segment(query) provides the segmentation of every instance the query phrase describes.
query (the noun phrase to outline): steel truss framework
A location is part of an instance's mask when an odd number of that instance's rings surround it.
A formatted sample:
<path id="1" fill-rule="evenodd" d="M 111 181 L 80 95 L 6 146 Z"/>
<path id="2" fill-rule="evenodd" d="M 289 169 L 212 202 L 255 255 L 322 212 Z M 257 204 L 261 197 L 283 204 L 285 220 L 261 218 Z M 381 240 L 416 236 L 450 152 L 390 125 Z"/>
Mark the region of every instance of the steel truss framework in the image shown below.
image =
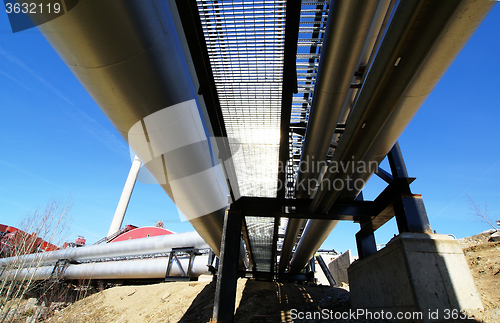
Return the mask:
<path id="1" fill-rule="evenodd" d="M 259 69 L 255 66 L 248 70 L 240 71 L 243 67 L 247 66 L 249 57 L 254 54 L 252 45 L 255 40 L 256 49 L 263 45 L 259 30 L 254 24 L 267 17 L 269 8 L 276 5 L 273 1 L 243 2 L 234 3 L 191 0 L 175 0 L 177 8 L 186 38 L 200 85 L 199 92 L 205 99 L 209 117 L 215 136 L 225 138 L 220 149 L 222 155 L 231 156 L 235 122 L 238 126 L 244 128 L 249 121 L 252 126 L 253 119 L 246 115 L 248 108 L 242 104 L 242 100 L 234 100 L 234 96 L 255 96 L 260 98 L 262 93 L 254 92 L 254 88 L 248 89 L 248 93 L 233 90 L 235 84 L 243 85 L 255 78 L 259 79 Z M 273 79 L 279 80 L 282 84 L 272 93 L 268 93 L 267 98 L 276 95 L 280 98 L 278 111 L 279 147 L 276 151 L 280 167 L 277 166 L 278 186 L 275 195 L 263 194 L 247 191 L 253 180 L 238 179 L 238 184 L 243 183 L 243 187 L 232 187 L 228 181 L 232 201 L 239 192 L 244 196 L 275 196 L 280 199 L 294 197 L 295 177 L 297 171 L 315 82 L 317 76 L 319 60 L 330 2 L 326 0 L 317 1 L 290 1 L 286 2 L 286 12 L 280 9 L 278 21 L 271 13 L 271 20 L 265 22 L 265 28 L 270 28 L 275 32 L 282 32 L 281 37 L 270 36 L 265 38 L 267 46 L 280 49 L 282 59 L 280 68 L 276 69 Z M 250 256 L 261 270 L 271 272 L 270 258 L 274 259 L 280 252 L 281 248 L 275 249 L 270 247 L 282 244 L 284 235 L 280 234 L 278 241 L 271 241 L 266 237 L 275 236 L 277 232 L 284 231 L 287 225 L 286 218 L 279 222 L 277 218 L 259 217 L 248 217 L 245 221 L 245 227 L 249 233 L 246 237 L 247 246 L 253 243 L 253 251 Z M 260 65 L 268 74 L 277 64 L 264 61 L 266 57 L 261 57 Z M 242 143 L 240 150 L 245 150 L 245 159 L 254 157 L 249 146 Z M 236 160 L 230 169 L 234 169 L 236 174 L 243 174 L 234 166 L 242 167 Z M 278 7 L 284 9 L 285 1 L 276 1 Z M 244 40 L 249 37 L 251 42 L 250 47 Z M 234 111 L 245 111 L 239 117 Z M 236 21 L 238 27 L 234 30 Z M 235 36 L 241 35 L 244 39 Z"/>
<path id="2" fill-rule="evenodd" d="M 278 229 L 281 219 L 316 219 L 353 221 L 360 224 L 360 229 L 356 236 L 358 252 L 361 259 L 376 252 L 374 232 L 395 215 L 400 232 L 430 232 L 430 227 L 421 196 L 411 192 L 410 185 L 414 179 L 408 176 L 397 142 L 388 155 L 391 173 L 379 168 L 376 174 L 389 184 L 374 201 L 363 201 L 361 193 L 358 199 L 349 203 L 335 203 L 327 213 L 310 212 L 311 199 L 293 199 L 294 176 L 288 176 L 286 172 L 280 172 L 277 177 L 283 183 L 291 183 L 281 187 L 278 191 L 277 197 L 243 197 L 233 202 L 225 216 L 213 316 L 216 322 L 232 322 L 235 303 L 237 277 L 250 277 L 271 280 L 310 280 L 311 274 L 284 273 L 278 272 L 277 263 L 279 251 L 277 248 L 279 236 Z M 294 116 L 293 107 L 299 103 L 308 110 L 309 102 L 307 93 L 298 88 L 297 77 L 298 64 L 297 45 L 301 10 L 300 5 L 290 2 L 287 9 L 284 45 L 283 77 L 279 160 L 293 173 L 295 165 L 295 157 L 300 156 L 300 151 L 296 151 L 302 141 L 295 143 L 294 135 L 303 138 L 308 115 L 291 121 Z M 210 120 L 216 136 L 227 137 L 226 127 L 213 72 L 196 1 L 177 1 L 176 2 L 185 32 L 190 35 L 187 40 L 200 83 L 199 91 L 206 99 Z M 261 246 L 252 239 L 251 225 L 259 223 L 259 219 L 272 225 L 271 236 L 270 270 L 262 271 L 262 259 L 257 259 Z M 238 267 L 239 251 L 239 242 L 242 237 L 245 242 L 252 271 L 246 271 Z M 320 3 L 317 8 L 319 13 L 313 25 L 324 23 L 321 7 L 325 3 Z M 224 154 L 230 155 L 230 147 L 228 143 L 222 150 Z M 309 56 L 309 64 L 317 53 L 315 47 Z M 337 125 L 337 133 L 342 133 L 346 125 Z M 306 85 L 314 82 L 315 76 L 310 73 L 313 77 L 304 83 L 304 90 Z"/>
<path id="3" fill-rule="evenodd" d="M 406 168 L 399 145 L 397 142 L 387 156 L 389 161 L 391 173 L 379 168 L 377 175 L 386 181 L 388 185 L 374 201 L 365 201 L 360 198 L 350 203 L 335 204 L 327 213 L 310 212 L 311 199 L 287 199 L 244 197 L 233 203 L 225 216 L 221 252 L 221 262 L 219 267 L 214 308 L 213 319 L 218 322 L 233 322 L 236 292 L 237 277 L 252 277 L 271 280 L 307 280 L 311 276 L 306 274 L 287 274 L 277 273 L 277 258 L 273 259 L 274 266 L 271 273 L 258 272 L 251 261 L 253 271 L 249 273 L 239 271 L 238 265 L 239 253 L 238 243 L 241 236 L 245 237 L 245 216 L 262 217 L 314 219 L 353 221 L 360 224 L 360 229 L 356 236 L 357 248 L 360 259 L 365 258 L 377 251 L 374 232 L 395 216 L 399 232 L 408 232 L 431 233 L 431 229 L 421 195 L 411 193 L 410 185 L 416 178 L 409 177 Z M 272 240 L 277 241 L 276 233 Z"/>
<path id="4" fill-rule="evenodd" d="M 251 277 L 270 280 L 310 280 L 310 274 L 285 273 L 277 266 L 280 253 L 279 246 L 284 237 L 279 232 L 281 220 L 298 219 L 341 220 L 359 223 L 360 229 L 356 236 L 359 259 L 365 258 L 377 251 L 374 232 L 392 218 L 396 218 L 399 232 L 431 232 L 430 226 L 421 195 L 411 193 L 410 185 L 414 179 L 408 176 L 398 142 L 388 154 L 390 173 L 380 168 L 375 173 L 388 184 L 374 201 L 364 201 L 361 192 L 353 202 L 334 202 L 327 212 L 311 211 L 317 209 L 312 199 L 294 199 L 295 175 L 305 135 L 322 42 L 329 2 L 317 1 L 311 21 L 303 21 L 300 3 L 289 1 L 286 8 L 285 39 L 280 43 L 283 48 L 283 67 L 282 88 L 277 90 L 281 95 L 279 159 L 285 170 L 278 173 L 278 181 L 285 184 L 278 188 L 277 197 L 245 197 L 235 200 L 232 192 L 233 202 L 225 215 L 213 317 L 216 322 L 232 322 L 235 303 L 236 283 L 237 277 Z M 221 72 L 211 66 L 212 55 L 206 43 L 198 6 L 205 2 L 175 0 L 185 33 L 191 35 L 187 39 L 200 85 L 199 93 L 205 97 L 210 120 L 216 136 L 227 137 L 226 125 L 217 86 L 217 74 Z M 313 32 L 310 53 L 299 52 L 297 47 L 302 39 L 299 34 L 305 30 L 304 23 L 310 23 Z M 240 238 L 245 242 L 252 270 L 246 271 L 238 267 Z M 265 226 L 265 234 L 260 233 L 260 237 L 267 237 L 266 241 L 256 239 L 255 225 Z M 334 133 L 342 135 L 346 129 L 346 124 L 337 124 Z M 351 83 L 351 89 L 360 89 L 361 83 Z M 230 147 L 227 143 L 222 152 L 230 155 Z M 263 255 L 269 258 L 265 263 Z"/>
<path id="5" fill-rule="evenodd" d="M 302 225 L 300 219 L 309 219 L 290 265 L 292 273 L 301 271 L 340 219 L 360 223 L 356 239 L 360 257 L 365 258 L 376 252 L 374 231 L 395 216 L 400 232 L 430 232 L 430 227 L 421 196 L 412 194 L 410 186 L 413 179 L 408 176 L 398 144 L 391 148 L 461 49 L 494 5 L 492 1 L 385 0 L 369 2 L 314 0 L 167 0 L 163 1 L 117 1 L 105 7 L 86 2 L 80 9 L 40 29 L 124 137 L 134 125 L 143 125 L 145 139 L 144 119 L 178 102 L 199 101 L 193 128 L 179 129 L 179 139 L 197 131 L 222 138 L 221 143 L 186 155 L 180 152 L 167 161 L 161 153 L 162 168 L 149 164 L 149 168 L 169 195 L 173 196 L 166 169 L 202 156 L 186 169 L 199 173 L 232 156 L 238 140 L 244 145 L 243 156 L 203 179 L 203 184 L 219 184 L 206 189 L 189 181 L 179 186 L 183 194 L 201 197 L 198 207 L 218 198 L 222 203 L 217 209 L 204 212 L 189 221 L 216 253 L 222 245 L 214 317 L 219 322 L 232 321 L 236 278 L 241 275 L 274 279 L 292 279 L 291 275 L 283 276 Z M 389 184 L 374 201 L 364 201 L 358 190 L 343 189 L 333 190 L 318 185 L 313 197 L 302 191 L 302 180 L 347 180 L 356 170 L 331 171 L 340 163 L 381 161 L 387 153 L 392 172 L 379 169 L 377 174 Z M 253 271 L 238 272 L 241 235 L 245 242 Z M 227 199 L 224 175 L 235 172 L 237 180 L 227 183 L 233 204 L 223 218 Z M 329 165 L 309 171 L 299 172 L 299 162 L 309 164 L 308 157 Z M 279 256 L 280 221 L 289 219 Z M 150 139 L 143 158 L 153 156 Z M 356 178 L 367 181 L 373 172 L 367 171 Z M 134 150 L 142 149 L 142 145 L 129 141 Z M 57 278 L 62 267 L 56 266 L 52 274 Z M 163 138 L 154 141 L 155 147 L 164 145 Z M 86 19 L 92 13 L 92 21 Z"/>

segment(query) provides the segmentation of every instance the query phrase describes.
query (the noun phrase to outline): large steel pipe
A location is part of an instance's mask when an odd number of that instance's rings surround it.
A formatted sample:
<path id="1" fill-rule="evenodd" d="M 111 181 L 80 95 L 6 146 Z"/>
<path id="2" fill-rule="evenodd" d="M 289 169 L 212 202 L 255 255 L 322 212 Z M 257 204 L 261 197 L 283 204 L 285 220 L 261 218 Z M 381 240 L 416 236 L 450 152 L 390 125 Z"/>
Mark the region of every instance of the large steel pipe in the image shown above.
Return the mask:
<path id="1" fill-rule="evenodd" d="M 347 0 L 331 0 L 328 18 L 320 60 L 318 73 L 306 135 L 301 158 L 301 169 L 305 169 L 304 173 L 299 169 L 297 177 L 296 198 L 309 197 L 311 187 L 310 182 L 317 179 L 321 170 L 318 166 L 323 163 L 329 148 L 346 95 L 350 88 L 351 80 L 357 67 L 357 63 L 377 7 L 379 1 L 371 1 L 367 2 Z M 303 220 L 299 219 L 289 219 L 282 248 L 279 269 L 282 273 L 288 264 L 289 259 Z M 322 129 L 321 133 L 313 129 Z"/>
<path id="2" fill-rule="evenodd" d="M 456 56 L 495 4 L 487 1 L 470 1 L 458 2 L 424 2 L 410 1 L 400 2 L 399 6 L 367 78 L 350 116 L 346 130 L 335 152 L 332 162 L 341 163 L 350 160 L 379 162 L 383 159 Z M 291 264 L 291 270 L 297 271 L 304 267 L 307 262 L 327 237 L 334 226 L 333 220 L 329 226 L 327 221 L 312 220 L 308 223 Z M 313 202 L 313 208 L 326 212 L 341 195 L 352 200 L 360 190 L 330 190 L 324 189 L 319 191 Z M 328 181 L 339 177 L 343 182 L 351 175 L 353 181 L 358 179 L 367 180 L 373 172 L 335 174 L 327 171 Z"/>
<path id="3" fill-rule="evenodd" d="M 283 242 L 282 247 L 280 260 L 279 267 L 279 272 L 284 272 L 288 265 L 291 255 L 293 247 L 295 244 L 303 222 L 303 219 L 290 218 L 287 225 Z"/>
<path id="4" fill-rule="evenodd" d="M 209 248 L 208 244 L 203 240 L 197 232 L 189 232 L 151 237 L 111 243 L 100 245 L 93 245 L 85 247 L 64 249 L 55 251 L 32 254 L 16 257 L 4 258 L 0 259 L 0 267 L 7 267 L 11 266 L 22 267 L 34 267 L 54 263 L 60 259 L 67 259 L 71 261 L 78 261 L 121 257 L 146 255 L 170 252 L 174 248 L 182 248 L 191 247 L 199 249 L 205 249 Z"/>
<path id="5" fill-rule="evenodd" d="M 377 45 L 381 41 L 385 27 L 388 22 L 396 0 L 380 0 L 371 26 L 364 45 L 357 63 L 356 65 L 358 69 L 363 66 L 366 68 L 368 66 L 371 59 L 375 53 Z M 337 124 L 345 124 L 352 107 L 357 93 L 360 89 L 354 88 L 349 90 L 344 101 Z M 353 76 L 351 83 L 355 83 L 363 80 L 363 76 L 359 74 Z M 332 143 L 336 144 L 341 134 L 335 134 L 332 139 Z"/>
<path id="6" fill-rule="evenodd" d="M 305 139 L 301 157 L 301 168 L 306 170 L 299 172 L 297 176 L 296 198 L 307 198 L 310 194 L 308 185 L 300 185 L 311 180 L 316 180 L 321 170 L 318 164 L 323 164 L 330 146 L 330 141 L 334 134 L 345 97 L 350 88 L 352 78 L 357 68 L 357 63 L 377 7 L 379 1 L 332 0 L 330 6 L 321 55 L 319 63 L 319 67 Z"/>
<path id="7" fill-rule="evenodd" d="M 227 205 L 227 189 L 213 152 L 197 97 L 167 3 L 161 0 L 82 0 L 69 12 L 38 27 L 41 32 L 82 84 L 166 192 L 174 201 L 193 226 L 214 251 L 218 254 L 222 234 L 223 212 Z"/>
<path id="8" fill-rule="evenodd" d="M 155 259 L 116 261 L 73 265 L 69 265 L 63 272 L 63 279 L 158 279 L 165 278 L 168 262 L 168 258 L 159 258 Z M 2 279 L 23 281 L 30 280 L 45 280 L 50 278 L 54 268 L 53 266 L 46 267 L 30 268 L 26 268 L 17 270 L 13 269 L 2 273 Z M 191 267 L 191 273 L 190 277 L 197 277 L 203 274 L 207 271 L 208 256 L 196 256 L 193 260 Z M 183 276 L 184 274 L 177 262 L 173 261 L 169 276 Z M 180 264 L 187 273 L 189 262 L 189 257 L 179 257 Z"/>
<path id="9" fill-rule="evenodd" d="M 384 126 L 363 159 L 363 163 L 367 164 L 372 161 L 380 164 L 418 111 L 467 42 L 491 10 L 494 4 L 486 1 L 478 2 L 469 0 L 462 3 L 428 56 L 394 110 L 389 119 Z M 359 194 L 359 190 L 350 190 L 344 189 L 338 198 L 344 201 L 351 201 Z M 373 173 L 367 172 L 357 175 L 366 183 Z"/>

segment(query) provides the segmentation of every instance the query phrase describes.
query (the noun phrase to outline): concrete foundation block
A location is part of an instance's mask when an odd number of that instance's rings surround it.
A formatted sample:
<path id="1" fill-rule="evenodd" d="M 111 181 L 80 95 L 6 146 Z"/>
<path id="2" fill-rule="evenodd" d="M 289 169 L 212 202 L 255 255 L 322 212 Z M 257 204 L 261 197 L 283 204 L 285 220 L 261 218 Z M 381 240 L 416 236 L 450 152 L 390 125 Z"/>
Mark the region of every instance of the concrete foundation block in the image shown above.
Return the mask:
<path id="1" fill-rule="evenodd" d="M 348 278 L 347 269 L 350 265 L 353 260 L 354 260 L 351 254 L 351 250 L 349 250 L 339 256 L 328 264 L 328 268 L 334 279 L 339 286 L 340 286 L 344 283 L 348 284 Z"/>
<path id="2" fill-rule="evenodd" d="M 482 304 L 467 263 L 457 240 L 445 235 L 413 233 L 402 233 L 389 242 L 386 247 L 364 259 L 354 262 L 348 269 L 352 308 L 361 309 L 373 312 L 388 311 L 392 313 L 422 313 L 420 321 L 428 322 L 447 319 L 461 310 L 483 309 Z"/>

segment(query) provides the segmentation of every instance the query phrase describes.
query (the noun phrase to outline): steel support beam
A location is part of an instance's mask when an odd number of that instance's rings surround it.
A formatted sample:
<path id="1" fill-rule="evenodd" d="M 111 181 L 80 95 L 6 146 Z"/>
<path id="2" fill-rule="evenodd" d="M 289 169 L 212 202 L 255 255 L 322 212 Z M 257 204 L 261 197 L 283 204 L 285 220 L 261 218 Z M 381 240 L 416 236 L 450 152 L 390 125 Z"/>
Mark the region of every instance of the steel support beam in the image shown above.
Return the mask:
<path id="1" fill-rule="evenodd" d="M 277 265 L 276 267 L 277 259 L 277 254 L 276 256 L 277 250 L 278 233 L 280 221 L 280 216 L 279 218 L 278 216 L 274 218 L 274 224 L 273 237 L 272 244 L 271 267 L 270 271 L 274 274 L 277 270 Z"/>
<path id="2" fill-rule="evenodd" d="M 286 166 L 289 158 L 289 140 L 291 109 L 293 93 L 297 93 L 296 57 L 299 26 L 301 5 L 301 1 L 288 1 L 286 7 L 286 15 L 284 53 L 283 77 L 281 115 L 280 126 L 280 136 L 279 159 L 280 163 L 278 175 L 278 188 L 277 197 L 280 199 L 285 199 Z"/>
<path id="3" fill-rule="evenodd" d="M 393 178 L 399 177 L 400 178 L 406 178 L 408 177 L 408 173 L 406 167 L 402 154 L 400 147 L 399 142 L 396 142 L 390 151 L 387 156 L 390 166 Z"/>
<path id="4" fill-rule="evenodd" d="M 411 193 L 410 185 L 414 178 L 409 178 L 399 144 L 397 141 L 387 156 L 390 164 L 392 175 L 386 174 L 385 178 L 390 179 L 388 187 L 374 201 L 378 208 L 377 212 L 377 216 L 370 221 L 361 224 L 361 229 L 356 235 L 357 248 L 360 259 L 364 258 L 377 251 L 375 239 L 373 232 L 388 221 L 395 215 L 399 232 L 410 232 L 431 233 L 431 229 L 421 195 Z"/>
<path id="5" fill-rule="evenodd" d="M 398 227 L 400 233 L 405 232 L 432 233 L 431 227 L 427 215 L 422 199 L 421 195 L 415 194 L 406 196 L 402 196 L 393 203 L 394 210 Z"/>
<path id="6" fill-rule="evenodd" d="M 432 233 L 431 228 L 423 202 L 421 195 L 411 194 L 411 191 L 408 185 L 407 190 L 409 194 L 400 197 L 393 202 L 393 206 L 399 231 L 400 233 L 405 232 Z M 408 174 L 401 150 L 398 142 L 396 142 L 387 156 L 388 158 L 392 173 L 393 178 L 408 178 Z"/>
<path id="7" fill-rule="evenodd" d="M 229 210 L 225 213 L 222 239 L 221 244 L 221 254 L 214 302 L 213 321 L 220 323 L 232 323 L 234 320 L 234 316 L 238 270 L 242 221 L 242 212 Z"/>
<path id="8" fill-rule="evenodd" d="M 263 280 L 267 280 L 272 281 L 270 280 L 287 281 L 307 281 L 311 280 L 311 274 L 299 274 L 281 273 L 277 273 L 273 274 L 269 272 L 249 271 L 239 271 L 238 275 L 242 278 L 250 278 Z"/>
<path id="9" fill-rule="evenodd" d="M 370 201 L 354 201 L 350 203 L 336 204 L 328 213 L 313 213 L 308 210 L 312 200 L 308 199 L 290 199 L 280 200 L 276 198 L 246 197 L 242 197 L 231 205 L 232 210 L 241 212 L 246 216 L 277 217 L 284 217 L 294 219 L 316 219 L 343 220 L 359 222 L 366 222 L 377 215 L 372 210 L 376 210 L 374 202 Z"/>
<path id="10" fill-rule="evenodd" d="M 370 221 L 365 222 L 361 222 L 361 231 L 368 233 L 372 233 L 384 224 L 394 217 L 394 213 L 393 202 L 402 195 L 410 194 L 409 185 L 414 179 L 412 178 L 396 178 L 389 184 L 373 202 L 374 203 L 374 207 L 372 211 L 375 215 Z"/>
<path id="11" fill-rule="evenodd" d="M 321 256 L 322 255 L 318 255 L 317 257 L 316 255 L 316 260 L 317 260 L 319 265 L 323 271 L 329 283 L 332 287 L 337 287 L 337 284 L 331 273 L 328 268 L 328 267 Z"/>
<path id="12" fill-rule="evenodd" d="M 255 270 L 255 262 L 253 258 L 253 251 L 248 234 L 248 230 L 246 220 L 243 216 L 242 223 L 242 236 L 245 243 L 248 254 L 249 262 L 252 270 Z"/>
<path id="13" fill-rule="evenodd" d="M 193 262 L 195 257 L 201 255 L 198 249 L 192 248 L 173 248 L 169 255 L 169 259 L 166 271 L 165 282 L 186 281 L 191 280 L 192 274 L 192 270 Z M 190 258 L 188 264 L 187 269 L 183 267 L 182 263 L 177 256 L 179 254 L 189 254 Z M 172 270 L 172 265 L 175 261 L 182 274 L 181 276 L 171 276 L 170 274 Z M 208 266 L 212 265 L 210 260 L 207 265 Z M 211 251 L 212 255 L 214 253 Z M 212 256 L 210 254 L 209 258 Z"/>
<path id="14" fill-rule="evenodd" d="M 383 169 L 379 167 L 378 167 L 376 172 L 375 173 L 375 174 L 387 183 L 389 184 L 391 183 L 393 179 L 392 175 Z"/>
<path id="15" fill-rule="evenodd" d="M 200 17 L 196 2 L 195 0 L 175 0 L 181 22 L 186 36 L 186 39 L 200 85 L 197 93 L 203 95 L 215 137 L 227 137 L 226 130 L 214 79 Z M 223 148 L 229 151 L 228 145 Z"/>
<path id="16" fill-rule="evenodd" d="M 375 237 L 373 232 L 366 232 L 360 231 L 355 235 L 357 247 L 359 259 L 363 259 L 377 251 Z"/>
<path id="17" fill-rule="evenodd" d="M 316 270 L 315 269 L 315 259 L 313 255 L 309 261 L 309 265 L 310 266 L 306 267 L 306 272 L 307 270 L 312 274 L 312 278 L 311 281 L 314 281 L 314 274 Z"/>
<path id="18" fill-rule="evenodd" d="M 185 35 L 189 35 L 186 40 L 199 83 L 198 94 L 203 96 L 207 112 L 219 151 L 218 158 L 224 161 L 224 167 L 226 178 L 236 178 L 235 169 L 231 156 L 231 152 L 224 120 L 216 87 L 207 47 L 203 32 L 202 24 L 196 2 L 196 0 L 173 0 L 175 2 Z M 239 195 L 239 189 L 234 181 L 226 180 L 227 185 L 230 189 L 230 195 L 233 202 Z"/>

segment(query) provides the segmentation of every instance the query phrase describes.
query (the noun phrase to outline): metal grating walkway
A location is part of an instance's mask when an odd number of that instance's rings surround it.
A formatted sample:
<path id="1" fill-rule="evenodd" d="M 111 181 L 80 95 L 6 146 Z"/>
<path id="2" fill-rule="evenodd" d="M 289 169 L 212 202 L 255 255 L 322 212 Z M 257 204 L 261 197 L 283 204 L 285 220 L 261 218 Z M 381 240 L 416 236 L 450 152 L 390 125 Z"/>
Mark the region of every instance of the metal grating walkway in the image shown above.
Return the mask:
<path id="1" fill-rule="evenodd" d="M 197 3 L 216 87 L 233 158 L 237 180 L 241 196 L 276 197 L 278 171 L 284 52 L 286 1 L 208 1 L 198 0 Z M 247 218 L 247 225 L 256 269 L 260 271 L 271 271 L 272 240 L 274 223 L 274 218 Z"/>
<path id="2" fill-rule="evenodd" d="M 257 1 L 215 1 L 197 0 L 197 4 L 216 88 L 233 158 L 237 180 L 241 196 L 266 197 L 276 197 L 279 165 L 280 124 L 282 104 L 283 71 L 285 46 L 286 1 L 265 0 Z M 294 184 L 314 87 L 322 42 L 326 24 L 329 1 L 302 1 L 297 56 L 297 79 L 298 93 L 294 95 L 291 110 L 291 123 L 289 134 L 289 158 L 286 169 L 286 198 L 294 198 Z M 272 259 L 274 218 L 258 218 L 248 217 L 246 220 L 256 269 L 260 271 L 271 271 L 271 264 L 276 262 Z M 280 225 L 280 234 L 277 240 L 278 256 L 287 220 L 282 218 Z"/>
<path id="3" fill-rule="evenodd" d="M 280 135 L 281 99 L 284 52 L 285 1 L 210 1 L 198 0 L 197 2 L 215 83 L 229 140 L 241 196 L 275 197 L 277 189 L 279 139 Z"/>

